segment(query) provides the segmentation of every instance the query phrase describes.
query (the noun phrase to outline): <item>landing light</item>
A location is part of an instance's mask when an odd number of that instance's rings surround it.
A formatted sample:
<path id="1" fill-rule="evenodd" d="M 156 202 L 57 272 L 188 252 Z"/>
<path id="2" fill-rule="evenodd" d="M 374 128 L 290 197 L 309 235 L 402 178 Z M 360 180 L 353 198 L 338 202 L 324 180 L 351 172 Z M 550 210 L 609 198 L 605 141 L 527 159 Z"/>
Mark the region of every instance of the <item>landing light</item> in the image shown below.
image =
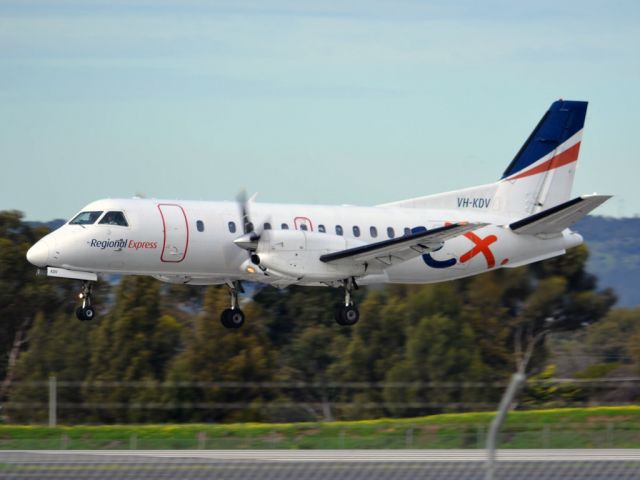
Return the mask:
<path id="1" fill-rule="evenodd" d="M 257 272 L 256 271 L 254 267 L 250 266 L 249 265 L 246 269 L 247 273 L 253 274 Z"/>

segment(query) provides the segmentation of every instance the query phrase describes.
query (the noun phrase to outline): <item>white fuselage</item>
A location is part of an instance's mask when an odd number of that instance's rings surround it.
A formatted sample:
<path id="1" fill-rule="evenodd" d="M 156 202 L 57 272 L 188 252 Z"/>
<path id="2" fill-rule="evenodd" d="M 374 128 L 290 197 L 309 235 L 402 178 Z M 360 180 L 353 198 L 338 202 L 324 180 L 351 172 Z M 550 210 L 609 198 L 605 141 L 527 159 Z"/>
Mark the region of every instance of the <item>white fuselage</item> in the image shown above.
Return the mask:
<path id="1" fill-rule="evenodd" d="M 66 224 L 41 240 L 29 259 L 40 267 L 55 267 L 80 272 L 150 275 L 165 281 L 195 284 L 215 284 L 243 280 L 277 284 L 319 285 L 333 283 L 308 271 L 278 284 L 279 279 L 247 267 L 248 252 L 232 242 L 243 234 L 243 221 L 237 204 L 233 202 L 169 201 L 150 199 L 107 199 L 90 203 L 82 210 L 99 212 L 122 211 L 126 218 L 128 226 L 95 223 L 88 225 Z M 489 225 L 444 242 L 441 249 L 386 268 L 377 267 L 358 276 L 361 284 L 384 283 L 432 283 L 476 274 L 497 268 L 517 266 L 562 254 L 566 249 L 582 242 L 581 236 L 568 230 L 549 238 L 530 235 L 518 235 L 509 229 L 508 220 L 479 204 L 478 208 L 441 210 L 388 206 L 372 207 L 269 204 L 251 202 L 250 207 L 251 219 L 257 230 L 262 230 L 267 222 L 273 231 L 285 229 L 344 237 L 345 246 L 362 245 L 401 236 L 409 229 L 424 227 L 429 230 L 453 222 L 481 222 Z"/>

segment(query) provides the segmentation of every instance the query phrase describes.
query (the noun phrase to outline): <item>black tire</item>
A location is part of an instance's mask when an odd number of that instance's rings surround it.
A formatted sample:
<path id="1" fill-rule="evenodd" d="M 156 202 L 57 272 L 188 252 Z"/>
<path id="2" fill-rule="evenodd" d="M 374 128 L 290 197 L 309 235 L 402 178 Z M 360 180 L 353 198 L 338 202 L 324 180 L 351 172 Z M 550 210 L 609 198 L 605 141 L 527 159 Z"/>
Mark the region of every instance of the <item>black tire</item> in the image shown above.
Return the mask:
<path id="1" fill-rule="evenodd" d="M 84 315 L 84 310 L 82 307 L 78 307 L 76 310 L 76 316 L 78 320 L 83 321 L 87 320 L 85 316 Z"/>
<path id="2" fill-rule="evenodd" d="M 342 326 L 350 326 L 354 325 L 358 322 L 359 318 L 359 312 L 357 308 L 353 305 L 349 306 L 340 305 L 336 307 L 335 314 L 335 318 L 337 323 Z"/>
<path id="3" fill-rule="evenodd" d="M 235 329 L 239 328 L 244 324 L 245 318 L 244 313 L 239 309 L 225 309 L 221 315 L 221 322 L 224 327 L 230 329 Z"/>
<path id="4" fill-rule="evenodd" d="M 359 313 L 358 309 L 354 306 L 349 306 L 344 308 L 342 315 L 344 325 L 349 326 L 355 325 L 359 319 Z"/>
<path id="5" fill-rule="evenodd" d="M 241 309 L 232 309 L 228 315 L 228 320 L 229 328 L 233 328 L 235 329 L 239 328 L 243 325 L 245 320 L 245 316 Z"/>
<path id="6" fill-rule="evenodd" d="M 220 321 L 222 325 L 226 328 L 230 328 L 230 327 L 227 320 L 228 314 L 229 311 L 230 313 L 230 309 L 224 309 L 220 317 Z"/>
<path id="7" fill-rule="evenodd" d="M 88 321 L 92 320 L 95 316 L 95 310 L 92 306 L 88 306 L 83 309 L 84 311 L 83 313 L 85 318 L 84 319 Z"/>

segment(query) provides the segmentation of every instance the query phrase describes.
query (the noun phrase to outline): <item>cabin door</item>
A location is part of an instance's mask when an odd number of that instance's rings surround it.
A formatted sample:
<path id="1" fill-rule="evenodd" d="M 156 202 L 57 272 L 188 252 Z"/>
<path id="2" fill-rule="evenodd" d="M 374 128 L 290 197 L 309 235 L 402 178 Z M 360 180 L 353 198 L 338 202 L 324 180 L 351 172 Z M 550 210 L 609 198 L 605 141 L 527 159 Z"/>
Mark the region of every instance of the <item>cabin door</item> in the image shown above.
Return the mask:
<path id="1" fill-rule="evenodd" d="M 162 218 L 163 226 L 163 244 L 161 256 L 161 261 L 166 262 L 176 263 L 183 261 L 187 253 L 189 238 L 188 224 L 186 214 L 181 206 L 174 204 L 159 204 L 158 207 Z"/>

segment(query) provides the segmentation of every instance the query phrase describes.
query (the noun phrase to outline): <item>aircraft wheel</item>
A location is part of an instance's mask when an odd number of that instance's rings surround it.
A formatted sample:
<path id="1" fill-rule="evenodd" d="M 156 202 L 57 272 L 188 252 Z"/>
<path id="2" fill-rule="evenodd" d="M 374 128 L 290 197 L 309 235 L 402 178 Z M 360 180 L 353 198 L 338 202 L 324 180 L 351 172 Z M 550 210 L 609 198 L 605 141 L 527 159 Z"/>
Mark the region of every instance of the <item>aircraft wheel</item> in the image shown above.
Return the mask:
<path id="1" fill-rule="evenodd" d="M 83 309 L 84 310 L 84 314 L 85 320 L 92 320 L 95 316 L 95 310 L 92 306 L 88 306 Z"/>
<path id="2" fill-rule="evenodd" d="M 353 305 L 347 306 L 340 305 L 336 310 L 336 320 L 339 325 L 346 326 L 350 326 L 354 325 L 358 322 L 359 318 L 359 312 L 357 308 Z"/>
<path id="3" fill-rule="evenodd" d="M 221 323 L 225 328 L 234 329 L 240 328 L 244 324 L 245 316 L 241 309 L 227 309 L 222 312 L 221 319 Z"/>
<path id="4" fill-rule="evenodd" d="M 79 320 L 83 321 L 87 321 L 92 320 L 95 316 L 95 310 L 92 306 L 88 306 L 86 307 L 80 307 L 76 309 L 76 315 Z"/>

